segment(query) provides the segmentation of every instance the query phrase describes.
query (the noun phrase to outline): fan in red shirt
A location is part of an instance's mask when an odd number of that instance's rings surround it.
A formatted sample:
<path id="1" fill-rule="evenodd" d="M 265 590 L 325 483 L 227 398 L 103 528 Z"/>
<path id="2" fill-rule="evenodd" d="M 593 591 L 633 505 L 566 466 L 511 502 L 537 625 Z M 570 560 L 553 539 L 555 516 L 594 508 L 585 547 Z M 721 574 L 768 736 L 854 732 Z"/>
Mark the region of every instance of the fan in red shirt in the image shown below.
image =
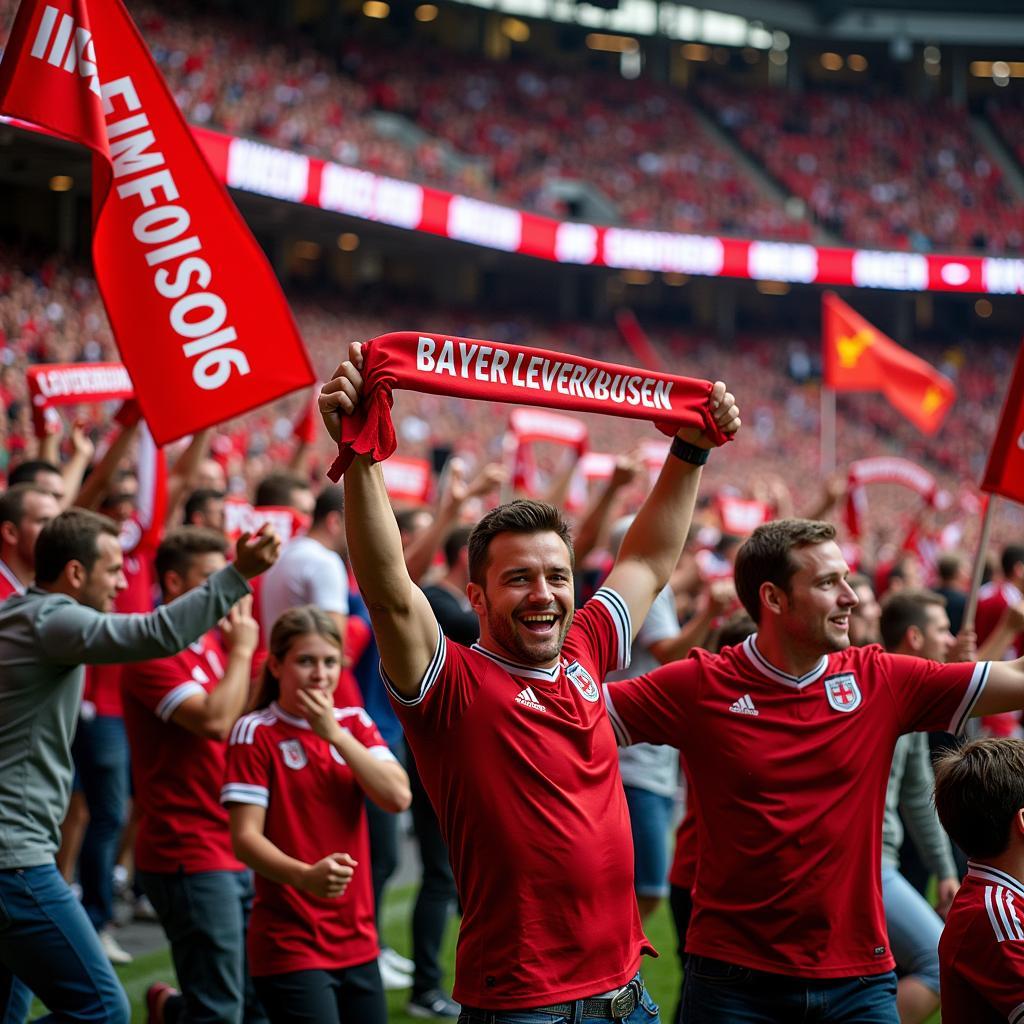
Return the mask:
<path id="1" fill-rule="evenodd" d="M 35 578 L 34 548 L 36 540 L 43 527 L 60 512 L 57 501 L 49 491 L 33 483 L 21 483 L 11 487 L 0 496 L 0 602 L 13 594 L 22 594 Z"/>
<path id="2" fill-rule="evenodd" d="M 251 663 L 258 631 L 250 596 L 242 600 L 218 629 L 208 633 L 173 657 L 122 666 L 124 722 L 131 750 L 137 832 L 135 854 L 137 878 L 156 911 L 169 940 L 181 997 L 164 985 L 153 985 L 148 994 L 151 1021 L 206 1020 L 262 1020 L 244 963 L 245 926 L 252 900 L 251 874 L 232 852 L 227 813 L 217 800 L 226 764 L 227 737 L 248 700 Z M 228 542 L 222 533 L 198 527 L 183 527 L 168 534 L 156 551 L 156 571 L 167 602 L 201 585 L 211 575 L 227 564 Z"/>
<path id="3" fill-rule="evenodd" d="M 1016 739 L 980 739 L 942 757 L 936 767 L 935 803 L 942 825 L 969 857 L 968 873 L 952 904 L 939 945 L 942 1024 L 1019 1024 L 1024 1018 L 1024 758 L 1024 743 Z"/>
<path id="4" fill-rule="evenodd" d="M 315 606 L 304 606 L 282 613 L 272 628 L 256 711 L 240 719 L 232 732 L 221 800 L 229 809 L 232 842 L 237 855 L 257 872 L 256 897 L 248 933 L 249 966 L 261 1001 L 272 1022 L 306 1021 L 386 1024 L 387 1011 L 377 963 L 379 948 L 375 925 L 365 797 L 389 812 L 403 811 L 411 801 L 408 778 L 365 711 L 358 707 L 334 708 L 333 697 L 341 672 L 342 642 L 334 620 Z"/>
<path id="5" fill-rule="evenodd" d="M 599 682 L 609 670 L 628 664 L 630 642 L 677 562 L 689 526 L 703 463 L 712 444 L 701 431 L 678 434 L 666 464 L 626 536 L 604 587 L 574 616 L 573 559 L 567 526 L 554 507 L 533 501 L 515 501 L 486 514 L 470 536 L 468 598 L 480 621 L 480 642 L 468 648 L 445 638 L 425 596 L 411 580 L 381 469 L 357 455 L 345 475 L 345 516 L 351 563 L 372 620 L 386 682 L 448 847 L 464 913 L 458 947 L 454 996 L 463 1004 L 462 1021 L 525 1020 L 598 1016 L 635 1022 L 659 1019 L 637 972 L 642 954 L 652 952 L 643 935 L 633 891 L 633 859 L 629 822 L 613 738 L 600 698 Z M 355 345 L 319 398 L 325 425 L 336 440 L 344 417 L 355 409 L 362 387 L 360 346 Z M 739 427 L 738 410 L 720 382 L 710 403 L 720 429 L 730 433 Z"/>
<path id="6" fill-rule="evenodd" d="M 850 611 L 858 603 L 832 525 L 805 520 L 778 520 L 758 528 L 742 546 L 736 561 L 736 592 L 758 627 L 757 634 L 716 656 L 702 652 L 637 679 L 606 685 L 609 709 L 620 742 L 673 743 L 685 756 L 697 796 L 699 862 L 688 939 L 682 1018 L 683 1022 L 770 1021 L 801 1018 L 808 1002 L 818 1007 L 813 1021 L 896 1024 L 895 981 L 881 898 L 880 874 L 882 814 L 893 748 L 900 733 L 919 730 L 959 731 L 969 716 L 1024 706 L 1024 662 L 943 665 L 885 653 L 877 646 L 850 648 Z"/>

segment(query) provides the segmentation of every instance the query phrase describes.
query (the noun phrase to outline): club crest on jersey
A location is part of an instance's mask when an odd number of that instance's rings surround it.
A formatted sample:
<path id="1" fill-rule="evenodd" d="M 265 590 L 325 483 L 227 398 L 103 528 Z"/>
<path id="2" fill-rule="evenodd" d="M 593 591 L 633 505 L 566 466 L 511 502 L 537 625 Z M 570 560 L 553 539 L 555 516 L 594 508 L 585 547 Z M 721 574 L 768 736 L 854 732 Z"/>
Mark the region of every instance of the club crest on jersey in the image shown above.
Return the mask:
<path id="1" fill-rule="evenodd" d="M 593 678 L 578 662 L 573 662 L 565 668 L 565 675 L 573 684 L 587 701 L 595 703 L 600 699 L 600 690 Z"/>
<path id="2" fill-rule="evenodd" d="M 286 766 L 293 770 L 299 770 L 305 767 L 308 762 L 306 754 L 300 741 L 292 739 L 292 740 L 281 741 L 278 745 L 283 757 L 284 762 Z"/>
<path id="3" fill-rule="evenodd" d="M 844 673 L 839 675 L 828 677 L 824 679 L 825 694 L 829 704 L 834 710 L 845 713 L 853 712 L 862 704 L 862 695 L 853 673 Z"/>

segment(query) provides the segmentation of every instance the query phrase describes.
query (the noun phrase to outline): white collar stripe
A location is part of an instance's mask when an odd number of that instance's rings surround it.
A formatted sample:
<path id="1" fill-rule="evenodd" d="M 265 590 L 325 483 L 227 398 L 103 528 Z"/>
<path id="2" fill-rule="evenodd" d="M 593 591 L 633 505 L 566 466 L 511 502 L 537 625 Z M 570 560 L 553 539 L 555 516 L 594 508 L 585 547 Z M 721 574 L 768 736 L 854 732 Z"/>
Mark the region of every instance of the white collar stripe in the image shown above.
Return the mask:
<path id="1" fill-rule="evenodd" d="M 972 673 L 971 678 L 963 698 L 951 720 L 948 731 L 955 735 L 959 735 L 967 723 L 976 704 L 984 690 L 988 679 L 991 663 L 986 661 L 977 663 Z"/>
<path id="2" fill-rule="evenodd" d="M 423 701 L 429 691 L 436 683 L 446 659 L 447 649 L 447 641 L 438 623 L 438 644 L 431 661 L 421 681 L 418 693 L 415 697 L 410 698 L 403 695 L 397 690 L 385 671 L 382 662 L 379 663 L 379 671 L 381 678 L 390 694 L 399 704 L 410 707 L 417 705 Z"/>
<path id="3" fill-rule="evenodd" d="M 1012 890 L 1023 899 L 1024 897 L 1024 883 L 1008 873 L 978 861 L 968 861 L 968 875 L 1004 886 Z"/>
<path id="4" fill-rule="evenodd" d="M 561 663 L 548 669 L 526 666 L 514 662 L 486 649 L 478 643 L 473 643 L 471 650 L 486 657 L 511 675 L 516 677 L 529 678 L 552 683 L 558 681 L 562 668 Z"/>
<path id="5" fill-rule="evenodd" d="M 757 647 L 755 633 L 743 640 L 742 648 L 755 668 L 763 675 L 776 681 L 795 688 L 800 689 L 819 679 L 826 672 L 828 665 L 828 657 L 823 655 L 815 667 L 803 676 L 797 677 L 782 671 L 770 663 L 761 653 Z"/>
<path id="6" fill-rule="evenodd" d="M 18 595 L 23 595 L 27 589 L 25 587 L 6 563 L 0 558 L 0 573 L 10 584 Z"/>

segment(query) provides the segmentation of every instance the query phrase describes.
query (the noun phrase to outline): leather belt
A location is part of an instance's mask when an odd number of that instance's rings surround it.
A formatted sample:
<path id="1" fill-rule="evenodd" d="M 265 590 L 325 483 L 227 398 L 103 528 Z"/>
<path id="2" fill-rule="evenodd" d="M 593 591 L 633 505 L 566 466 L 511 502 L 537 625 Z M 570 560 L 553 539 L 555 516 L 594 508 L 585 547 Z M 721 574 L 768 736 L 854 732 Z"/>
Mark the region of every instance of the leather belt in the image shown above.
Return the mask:
<path id="1" fill-rule="evenodd" d="M 544 1012 L 554 1014 L 571 1015 L 579 1004 L 582 1004 L 582 1018 L 609 1020 L 621 1020 L 629 1016 L 639 1004 L 643 988 L 642 980 L 634 979 L 610 998 L 577 1000 L 533 1008 L 533 1012 Z"/>

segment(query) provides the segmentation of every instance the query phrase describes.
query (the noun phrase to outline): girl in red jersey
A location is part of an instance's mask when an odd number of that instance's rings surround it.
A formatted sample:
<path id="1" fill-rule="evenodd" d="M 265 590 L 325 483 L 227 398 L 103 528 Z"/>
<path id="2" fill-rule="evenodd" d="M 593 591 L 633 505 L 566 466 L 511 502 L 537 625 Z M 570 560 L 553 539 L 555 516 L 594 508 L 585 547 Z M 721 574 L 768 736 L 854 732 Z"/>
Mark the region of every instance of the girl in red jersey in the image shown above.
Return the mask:
<path id="1" fill-rule="evenodd" d="M 284 612 L 273 627 L 256 710 L 238 720 L 231 736 L 222 802 L 228 806 L 235 854 L 257 872 L 256 896 L 248 931 L 249 966 L 258 994 L 272 1022 L 299 1024 L 385 1024 L 387 1011 L 377 964 L 379 948 L 375 926 L 364 796 L 391 813 L 403 810 L 411 803 L 407 777 L 362 707 L 334 708 L 332 699 L 342 666 L 342 642 L 332 618 L 311 605 Z"/>

